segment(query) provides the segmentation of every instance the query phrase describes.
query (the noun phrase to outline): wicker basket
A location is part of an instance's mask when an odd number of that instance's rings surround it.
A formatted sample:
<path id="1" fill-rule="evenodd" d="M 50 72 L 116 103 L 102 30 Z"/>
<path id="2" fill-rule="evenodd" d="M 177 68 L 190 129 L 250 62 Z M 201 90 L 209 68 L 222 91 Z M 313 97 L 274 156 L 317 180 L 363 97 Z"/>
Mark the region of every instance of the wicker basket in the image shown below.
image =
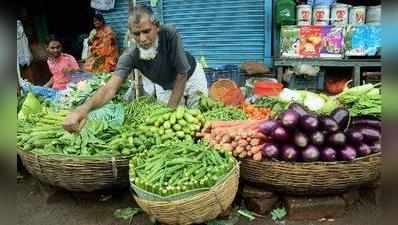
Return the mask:
<path id="1" fill-rule="evenodd" d="M 173 225 L 180 225 L 197 224 L 205 222 L 215 218 L 227 209 L 232 203 L 238 190 L 239 176 L 239 164 L 234 169 L 233 173 L 222 182 L 214 186 L 208 191 L 202 192 L 191 197 L 184 199 L 172 201 L 153 201 L 145 200 L 136 196 L 134 196 L 137 203 L 146 213 L 155 217 L 161 223 Z"/>
<path id="2" fill-rule="evenodd" d="M 250 159 L 246 159 L 241 162 L 241 175 L 244 180 L 262 185 L 279 192 L 298 195 L 303 195 L 308 194 L 317 195 L 341 193 L 352 187 L 358 186 L 377 179 L 380 175 L 382 158 L 381 153 L 377 153 L 348 162 L 325 162 L 303 163 L 293 163 L 278 161 L 255 161 Z"/>
<path id="3" fill-rule="evenodd" d="M 40 155 L 30 152 L 17 149 L 17 152 L 20 157 L 25 168 L 35 177 L 44 183 L 63 188 L 70 191 L 84 192 L 88 192 L 105 189 L 119 187 L 127 187 L 129 183 L 128 174 L 128 159 L 112 158 L 108 159 L 100 158 L 92 158 L 74 157 L 62 155 Z"/>

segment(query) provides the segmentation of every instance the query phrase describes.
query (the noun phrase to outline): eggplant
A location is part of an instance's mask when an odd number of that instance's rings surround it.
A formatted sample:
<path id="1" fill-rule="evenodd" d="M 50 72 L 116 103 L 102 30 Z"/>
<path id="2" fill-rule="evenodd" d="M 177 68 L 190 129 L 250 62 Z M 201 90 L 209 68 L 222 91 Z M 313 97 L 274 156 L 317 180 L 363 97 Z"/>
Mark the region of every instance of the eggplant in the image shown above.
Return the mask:
<path id="1" fill-rule="evenodd" d="M 367 143 L 370 143 L 380 141 L 381 137 L 381 133 L 377 130 L 369 128 L 361 128 L 360 131 L 364 137 L 364 141 Z"/>
<path id="2" fill-rule="evenodd" d="M 294 144 L 299 147 L 302 148 L 306 147 L 307 146 L 309 141 L 308 140 L 307 136 L 304 133 L 300 132 L 296 132 L 294 136 Z"/>
<path id="3" fill-rule="evenodd" d="M 293 111 L 295 112 L 301 117 L 309 114 L 305 107 L 306 106 L 303 106 L 298 103 L 291 103 L 288 108 L 288 109 Z"/>
<path id="4" fill-rule="evenodd" d="M 331 147 L 326 147 L 322 149 L 320 155 L 322 161 L 330 162 L 338 160 L 337 159 L 337 153 L 335 149 Z"/>
<path id="5" fill-rule="evenodd" d="M 371 148 L 372 153 L 376 153 L 381 152 L 381 143 L 379 142 L 375 142 L 370 144 L 369 143 L 370 150 Z"/>
<path id="6" fill-rule="evenodd" d="M 287 130 L 283 127 L 281 126 L 276 127 L 273 131 L 272 130 L 271 136 L 273 139 L 279 142 L 284 142 L 288 140 L 289 139 L 289 135 Z"/>
<path id="7" fill-rule="evenodd" d="M 353 127 L 360 128 L 364 128 L 364 127 L 376 129 L 376 130 L 381 131 L 381 122 L 380 120 L 370 119 L 356 119 L 352 121 L 351 126 Z"/>
<path id="8" fill-rule="evenodd" d="M 363 143 L 364 137 L 360 130 L 354 129 L 349 129 L 346 133 L 347 140 L 348 142 L 357 146 Z"/>
<path id="9" fill-rule="evenodd" d="M 362 144 L 358 146 L 357 151 L 358 156 L 365 156 L 371 154 L 372 152 L 371 147 L 370 149 L 369 145 L 362 143 Z"/>
<path id="10" fill-rule="evenodd" d="M 328 132 L 329 133 L 337 132 L 339 130 L 339 126 L 337 122 L 333 118 L 329 117 L 322 117 L 320 120 L 321 129 Z"/>
<path id="11" fill-rule="evenodd" d="M 307 131 L 312 132 L 317 130 L 319 126 L 319 121 L 317 117 L 312 115 L 306 115 L 302 117 L 301 117 L 300 121 L 300 125 L 302 129 L 304 129 L 307 133 Z"/>
<path id="12" fill-rule="evenodd" d="M 344 108 L 340 107 L 332 111 L 331 116 L 337 123 L 338 124 L 340 129 L 344 130 L 348 127 L 350 118 L 350 114 L 348 110 Z"/>
<path id="13" fill-rule="evenodd" d="M 271 135 L 273 130 L 280 125 L 279 121 L 275 120 L 269 120 L 267 121 L 263 122 L 265 123 L 260 124 L 259 129 L 260 132 L 267 136 L 269 136 Z"/>
<path id="14" fill-rule="evenodd" d="M 310 136 L 311 143 L 315 145 L 316 146 L 321 146 L 323 145 L 325 141 L 325 137 L 323 133 L 321 131 L 317 131 L 313 133 Z"/>
<path id="15" fill-rule="evenodd" d="M 283 160 L 288 161 L 297 161 L 298 157 L 298 152 L 294 146 L 287 144 L 285 145 L 283 145 L 281 151 L 281 156 Z"/>
<path id="16" fill-rule="evenodd" d="M 267 158 L 272 159 L 278 159 L 279 157 L 279 150 L 277 145 L 270 143 L 268 143 L 264 145 L 262 149 L 262 155 Z"/>
<path id="17" fill-rule="evenodd" d="M 304 162 L 311 162 L 318 161 L 320 157 L 320 153 L 317 147 L 313 145 L 310 145 L 302 151 L 302 157 Z"/>
<path id="18" fill-rule="evenodd" d="M 295 127 L 298 123 L 300 117 L 299 114 L 292 110 L 287 110 L 282 113 L 281 113 L 279 118 L 281 122 L 282 125 L 286 128 L 291 128 Z"/>
<path id="19" fill-rule="evenodd" d="M 357 157 L 357 153 L 355 149 L 351 146 L 348 145 L 346 146 L 342 149 L 341 148 L 340 155 L 341 160 L 346 161 L 351 161 L 355 159 Z"/>
<path id="20" fill-rule="evenodd" d="M 327 143 L 332 146 L 337 147 L 344 146 L 346 143 L 346 137 L 344 133 L 342 132 L 336 132 L 336 133 L 329 135 L 327 139 Z"/>

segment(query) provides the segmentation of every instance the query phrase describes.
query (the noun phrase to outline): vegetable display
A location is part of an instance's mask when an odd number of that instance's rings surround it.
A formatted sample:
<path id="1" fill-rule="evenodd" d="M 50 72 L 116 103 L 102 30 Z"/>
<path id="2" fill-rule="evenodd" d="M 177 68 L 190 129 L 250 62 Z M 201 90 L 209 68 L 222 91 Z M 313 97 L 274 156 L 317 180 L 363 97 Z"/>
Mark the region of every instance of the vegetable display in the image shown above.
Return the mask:
<path id="1" fill-rule="evenodd" d="M 229 172 L 235 167 L 236 162 L 230 154 L 218 151 L 213 148 L 203 143 L 195 144 L 191 142 L 172 142 L 174 143 L 157 145 L 150 150 L 136 156 L 130 162 L 130 177 L 131 183 L 146 191 L 162 196 L 168 196 L 197 189 L 208 188 L 213 186 Z"/>
<path id="2" fill-rule="evenodd" d="M 343 104 L 350 112 L 353 117 L 367 116 L 371 116 L 379 118 L 381 115 L 381 95 L 379 87 L 378 89 L 379 84 L 365 84 L 365 85 L 353 87 L 345 90 L 337 96 L 337 100 Z"/>
<path id="3" fill-rule="evenodd" d="M 180 140 L 193 141 L 193 138 L 197 132 L 199 132 L 205 121 L 205 119 L 201 112 L 197 109 L 188 109 L 184 107 L 180 106 L 174 110 L 170 108 L 161 108 L 153 112 L 150 117 L 146 118 L 145 123 L 138 127 L 138 131 L 144 136 L 149 137 L 155 137 L 157 143 L 164 143 L 170 141 Z"/>
<path id="4" fill-rule="evenodd" d="M 159 110 L 167 107 L 166 105 L 156 102 L 156 98 L 145 96 L 143 96 L 125 105 L 125 117 L 124 124 L 128 125 L 129 126 L 138 126 L 143 124 L 147 118 L 150 118 L 153 113 Z"/>
<path id="5" fill-rule="evenodd" d="M 127 156 L 131 154 L 130 149 L 127 151 L 123 149 L 116 149 L 110 143 L 113 137 L 119 132 L 118 128 L 111 126 L 107 122 L 99 120 L 88 120 L 80 133 L 67 133 L 61 126 L 65 118 L 67 111 L 54 112 L 51 111 L 45 112 L 41 115 L 37 115 L 36 119 L 29 121 L 18 121 L 17 140 L 17 145 L 26 151 L 32 151 L 41 154 L 58 154 L 82 156 L 87 156 L 122 155 Z"/>
<path id="6" fill-rule="evenodd" d="M 209 143 L 210 145 L 214 146 L 218 149 L 222 149 L 226 151 L 231 152 L 235 156 L 241 158 L 250 157 L 258 161 L 262 159 L 261 149 L 264 144 L 265 140 L 265 136 L 258 131 L 260 125 L 263 121 L 253 120 L 255 121 L 213 121 L 206 124 L 201 133 L 197 134 Z"/>
<path id="7" fill-rule="evenodd" d="M 243 110 L 246 114 L 249 120 L 250 119 L 259 120 L 268 119 L 271 113 L 271 109 L 266 107 L 261 107 L 254 105 L 246 103 L 245 102 L 242 106 Z"/>
<path id="8" fill-rule="evenodd" d="M 348 161 L 380 151 L 380 142 L 381 136 L 380 129 L 380 122 L 375 120 L 367 119 L 351 119 L 349 111 L 344 108 L 340 107 L 333 110 L 330 115 L 319 115 L 306 109 L 305 107 L 297 103 L 293 103 L 275 119 L 266 121 L 260 125 L 260 131 L 270 140 L 262 147 L 262 156 L 269 159 L 289 161 L 307 162 L 322 161 L 335 161 L 339 160 Z"/>
<path id="9" fill-rule="evenodd" d="M 236 107 L 230 106 L 226 106 L 221 102 L 212 99 L 204 95 L 202 95 L 199 102 L 199 109 L 203 114 L 207 122 L 208 121 L 216 121 L 223 120 L 221 121 L 242 120 L 247 119 L 247 117 L 244 111 Z"/>

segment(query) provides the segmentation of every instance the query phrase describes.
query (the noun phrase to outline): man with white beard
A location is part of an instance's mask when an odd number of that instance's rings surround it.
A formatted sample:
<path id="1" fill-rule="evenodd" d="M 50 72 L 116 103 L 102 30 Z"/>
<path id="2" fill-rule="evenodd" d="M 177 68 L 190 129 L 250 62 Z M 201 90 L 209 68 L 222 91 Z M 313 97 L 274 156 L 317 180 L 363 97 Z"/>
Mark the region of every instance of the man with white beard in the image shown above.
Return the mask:
<path id="1" fill-rule="evenodd" d="M 159 101 L 167 102 L 169 106 L 174 108 L 181 104 L 192 106 L 198 103 L 200 93 L 207 94 L 207 81 L 202 67 L 195 59 L 192 55 L 185 51 L 180 36 L 173 27 L 161 25 L 157 22 L 151 9 L 146 6 L 135 6 L 129 13 L 129 18 L 128 25 L 131 33 L 136 43 L 136 47 L 127 49 L 120 57 L 116 68 L 108 82 L 102 87 L 90 98 L 82 105 L 78 107 L 71 113 L 67 117 L 64 122 L 64 129 L 71 132 L 78 132 L 83 124 L 82 122 L 90 111 L 100 107 L 105 104 L 113 98 L 121 86 L 124 81 L 133 69 L 137 69 L 144 75 L 143 80 L 144 88 L 145 92 L 151 95 L 155 95 Z"/>

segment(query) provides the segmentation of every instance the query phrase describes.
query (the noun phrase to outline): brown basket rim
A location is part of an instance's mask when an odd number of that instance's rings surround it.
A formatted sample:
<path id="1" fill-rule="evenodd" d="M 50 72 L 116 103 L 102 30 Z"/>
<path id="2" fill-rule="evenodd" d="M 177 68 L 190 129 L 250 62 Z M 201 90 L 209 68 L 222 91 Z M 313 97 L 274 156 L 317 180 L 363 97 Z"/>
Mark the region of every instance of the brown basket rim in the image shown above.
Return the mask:
<path id="1" fill-rule="evenodd" d="M 45 157 L 59 160 L 84 161 L 129 161 L 131 157 L 127 157 L 125 158 L 118 156 L 84 156 L 76 155 L 76 156 L 61 154 L 54 153 L 52 154 L 40 154 L 30 151 L 25 151 L 17 147 L 17 153 L 20 154 L 28 154 L 41 157 Z"/>

